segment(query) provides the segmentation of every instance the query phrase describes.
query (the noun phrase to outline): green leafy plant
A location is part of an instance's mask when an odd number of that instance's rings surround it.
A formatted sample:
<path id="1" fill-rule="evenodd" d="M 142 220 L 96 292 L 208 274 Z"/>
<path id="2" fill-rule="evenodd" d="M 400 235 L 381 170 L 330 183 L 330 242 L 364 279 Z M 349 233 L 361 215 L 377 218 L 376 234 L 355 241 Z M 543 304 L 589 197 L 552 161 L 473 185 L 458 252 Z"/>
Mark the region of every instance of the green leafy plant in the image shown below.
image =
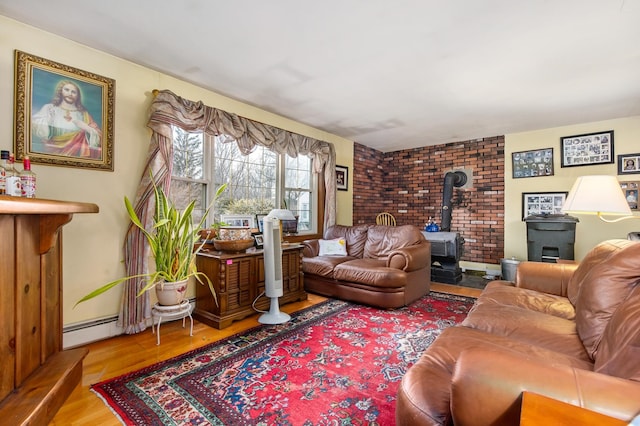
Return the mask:
<path id="1" fill-rule="evenodd" d="M 199 233 L 215 203 L 225 190 L 228 184 L 221 185 L 217 190 L 212 202 L 197 225 L 193 224 L 193 211 L 195 207 L 196 201 L 191 201 L 183 211 L 179 211 L 169 199 L 162 189 L 158 187 L 152 179 L 155 199 L 155 210 L 153 220 L 153 227 L 151 231 L 147 231 L 136 213 L 130 200 L 125 196 L 124 200 L 127 212 L 132 222 L 145 236 L 155 263 L 155 271 L 121 278 L 108 283 L 81 298 L 76 304 L 89 300 L 131 279 L 145 279 L 145 284 L 138 294 L 139 296 L 157 285 L 161 285 L 165 282 L 177 282 L 193 277 L 202 284 L 205 279 L 213 296 L 217 300 L 215 290 L 211 281 L 205 274 L 198 271 L 195 264 L 196 256 L 204 245 L 204 241 L 196 246 L 200 239 Z"/>

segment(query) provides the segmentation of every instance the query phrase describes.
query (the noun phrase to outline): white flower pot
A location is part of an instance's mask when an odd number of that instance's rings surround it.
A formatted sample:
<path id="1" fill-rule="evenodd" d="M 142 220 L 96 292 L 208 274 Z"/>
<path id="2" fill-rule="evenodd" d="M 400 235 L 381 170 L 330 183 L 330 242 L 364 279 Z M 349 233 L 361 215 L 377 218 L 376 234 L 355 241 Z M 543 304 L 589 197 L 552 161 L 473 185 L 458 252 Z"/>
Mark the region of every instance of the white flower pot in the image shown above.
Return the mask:
<path id="1" fill-rule="evenodd" d="M 173 282 L 165 282 L 159 283 L 155 286 L 158 303 L 165 306 L 178 305 L 185 299 L 186 290 L 187 290 L 188 279 L 183 281 Z"/>

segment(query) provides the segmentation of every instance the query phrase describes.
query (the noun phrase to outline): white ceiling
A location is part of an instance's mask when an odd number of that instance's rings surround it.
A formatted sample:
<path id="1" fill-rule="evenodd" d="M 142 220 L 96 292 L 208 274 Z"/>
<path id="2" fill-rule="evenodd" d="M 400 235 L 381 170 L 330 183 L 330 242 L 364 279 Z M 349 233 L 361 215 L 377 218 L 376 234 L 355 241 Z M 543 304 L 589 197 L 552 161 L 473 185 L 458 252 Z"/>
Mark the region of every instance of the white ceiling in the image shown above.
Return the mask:
<path id="1" fill-rule="evenodd" d="M 261 108 L 386 152 L 403 149 L 585 122 L 640 115 L 640 0 L 325 0 L 321 1 L 265 0 L 133 0 L 83 1 L 61 0 L 0 0 L 0 14 Z"/>

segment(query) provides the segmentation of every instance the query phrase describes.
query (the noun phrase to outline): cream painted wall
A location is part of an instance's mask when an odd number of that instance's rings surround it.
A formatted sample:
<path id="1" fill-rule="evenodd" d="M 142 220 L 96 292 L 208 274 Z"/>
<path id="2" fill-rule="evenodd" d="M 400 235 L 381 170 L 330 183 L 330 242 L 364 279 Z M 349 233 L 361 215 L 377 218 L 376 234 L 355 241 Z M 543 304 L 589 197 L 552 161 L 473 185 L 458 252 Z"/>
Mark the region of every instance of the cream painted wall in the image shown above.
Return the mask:
<path id="1" fill-rule="evenodd" d="M 522 192 L 544 192 L 569 191 L 578 176 L 603 174 L 614 175 L 621 181 L 640 181 L 640 174 L 617 176 L 617 158 L 617 154 L 640 153 L 640 116 L 631 117 L 527 132 L 506 135 L 505 140 L 505 257 L 515 256 L 519 259 L 527 259 L 526 224 L 522 220 Z M 561 168 L 560 137 L 601 131 L 614 130 L 614 152 L 616 160 L 614 164 L 571 167 Z M 629 232 L 640 230 L 640 220 L 632 219 L 613 224 L 603 222 L 595 216 L 580 215 L 576 228 L 575 255 L 577 260 L 582 259 L 587 252 L 598 243 L 611 238 L 625 238 Z M 554 148 L 554 176 L 513 179 L 511 157 L 513 152 L 547 148 Z"/>
<path id="2" fill-rule="evenodd" d="M 78 298 L 100 285 L 124 275 L 122 247 L 128 221 L 123 204 L 123 196 L 134 197 L 147 152 L 150 134 L 146 127 L 147 113 L 153 89 L 168 89 L 187 99 L 202 100 L 205 104 L 305 135 L 333 143 L 337 153 L 337 163 L 353 169 L 353 142 L 248 105 L 241 103 L 188 83 L 4 17 L 0 16 L 0 82 L 0 148 L 13 151 L 14 105 L 14 50 L 19 50 L 70 66 L 115 79 L 115 99 L 114 172 L 97 171 L 33 164 L 33 169 L 38 177 L 37 197 L 42 198 L 90 202 L 99 205 L 100 213 L 91 215 L 76 215 L 70 224 L 64 227 L 63 276 L 64 284 L 63 321 L 65 325 L 116 315 L 119 310 L 121 289 L 114 289 L 98 298 L 74 307 Z M 350 224 L 352 215 L 352 192 L 339 191 L 337 221 L 342 224 Z"/>

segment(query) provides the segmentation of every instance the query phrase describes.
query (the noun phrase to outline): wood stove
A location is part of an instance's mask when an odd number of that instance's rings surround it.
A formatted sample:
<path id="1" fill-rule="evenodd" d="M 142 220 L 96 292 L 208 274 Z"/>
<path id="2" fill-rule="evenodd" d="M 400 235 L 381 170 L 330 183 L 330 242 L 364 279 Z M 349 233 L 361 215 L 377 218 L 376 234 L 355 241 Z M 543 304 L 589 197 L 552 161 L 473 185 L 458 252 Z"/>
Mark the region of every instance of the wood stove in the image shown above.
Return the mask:
<path id="1" fill-rule="evenodd" d="M 462 279 L 462 271 L 459 265 L 460 259 L 463 253 L 464 245 L 464 238 L 455 232 L 429 232 L 423 231 L 422 233 L 431 244 L 431 277 L 433 281 L 451 284 L 458 284 Z"/>
<path id="2" fill-rule="evenodd" d="M 443 203 L 441 213 L 441 232 L 423 232 L 427 240 L 431 242 L 432 261 L 431 276 L 433 281 L 452 284 L 456 284 L 462 280 L 462 273 L 459 263 L 461 257 L 463 253 L 464 238 L 455 232 L 450 232 L 450 228 L 452 217 L 452 207 L 453 189 L 462 187 L 468 182 L 469 176 L 462 170 L 451 171 L 446 173 L 444 178 L 443 193 Z"/>

